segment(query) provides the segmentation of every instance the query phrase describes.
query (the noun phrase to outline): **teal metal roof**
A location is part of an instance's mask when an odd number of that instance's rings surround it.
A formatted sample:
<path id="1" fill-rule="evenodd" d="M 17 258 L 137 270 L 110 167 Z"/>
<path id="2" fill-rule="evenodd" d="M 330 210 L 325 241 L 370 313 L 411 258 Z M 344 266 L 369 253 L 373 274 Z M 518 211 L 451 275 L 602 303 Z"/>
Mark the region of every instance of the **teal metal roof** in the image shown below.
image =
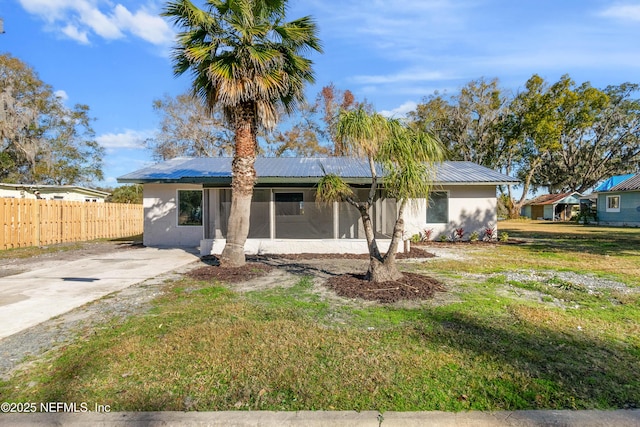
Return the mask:
<path id="1" fill-rule="evenodd" d="M 258 184 L 314 183 L 325 174 L 333 173 L 352 183 L 366 183 L 370 181 L 370 172 L 367 160 L 343 157 L 307 158 L 278 157 L 280 158 L 257 158 L 255 165 Z M 231 183 L 231 158 L 176 158 L 141 169 L 118 178 L 119 183 L 197 183 L 223 185 Z M 518 180 L 485 167 L 469 162 L 445 162 L 437 166 L 435 184 L 518 184 Z M 382 170 L 378 164 L 378 173 L 382 176 Z"/>

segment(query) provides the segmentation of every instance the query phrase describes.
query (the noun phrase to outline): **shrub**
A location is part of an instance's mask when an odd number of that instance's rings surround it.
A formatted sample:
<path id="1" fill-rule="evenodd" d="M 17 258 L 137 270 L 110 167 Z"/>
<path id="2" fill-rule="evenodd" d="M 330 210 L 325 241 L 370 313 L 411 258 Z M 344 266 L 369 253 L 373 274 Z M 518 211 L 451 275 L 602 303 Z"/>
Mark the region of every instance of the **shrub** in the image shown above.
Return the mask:
<path id="1" fill-rule="evenodd" d="M 484 236 L 483 240 L 487 241 L 491 241 L 495 240 L 496 236 L 496 232 L 495 228 L 491 225 L 488 226 L 484 228 Z"/>
<path id="2" fill-rule="evenodd" d="M 598 223 L 598 218 L 597 211 L 589 207 L 585 207 L 580 210 L 578 214 L 573 216 L 572 220 L 579 224 L 581 223 L 585 225 L 592 223 Z"/>
<path id="3" fill-rule="evenodd" d="M 446 242 L 448 239 L 447 235 L 445 234 L 441 234 L 439 238 L 440 242 Z"/>
<path id="4" fill-rule="evenodd" d="M 508 241 L 509 237 L 509 236 L 507 232 L 502 232 L 500 235 L 500 242 L 502 242 L 504 243 Z"/>
<path id="5" fill-rule="evenodd" d="M 476 231 L 475 231 L 470 234 L 469 239 L 471 242 L 475 242 L 479 240 L 479 233 Z"/>
<path id="6" fill-rule="evenodd" d="M 455 241 L 459 241 L 463 239 L 465 233 L 463 228 L 455 228 L 453 234 L 453 240 Z"/>

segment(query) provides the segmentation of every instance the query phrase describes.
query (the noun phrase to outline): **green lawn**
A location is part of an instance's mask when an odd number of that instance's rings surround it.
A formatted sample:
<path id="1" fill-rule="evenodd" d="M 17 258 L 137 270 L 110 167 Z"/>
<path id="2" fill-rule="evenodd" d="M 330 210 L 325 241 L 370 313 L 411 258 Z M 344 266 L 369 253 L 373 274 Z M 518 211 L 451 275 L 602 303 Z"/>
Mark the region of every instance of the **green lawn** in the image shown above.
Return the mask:
<path id="1" fill-rule="evenodd" d="M 334 298 L 308 277 L 300 277 L 294 286 L 239 293 L 221 283 L 200 282 L 185 278 L 166 284 L 167 290 L 150 312 L 121 322 L 105 325 L 89 338 L 83 338 L 0 385 L 0 401 L 37 401 L 92 402 L 110 405 L 112 410 L 361 410 L 400 411 L 439 410 L 443 411 L 590 408 L 636 408 L 640 406 L 640 279 L 640 229 L 612 229 L 522 221 L 499 223 L 500 231 L 507 231 L 511 240 L 527 240 L 527 244 L 460 244 L 465 260 L 436 259 L 420 264 L 405 264 L 405 268 L 434 276 L 446 283 L 449 292 L 423 304 L 382 305 Z M 561 279 L 563 273 L 588 273 L 603 280 L 615 280 L 627 286 L 626 290 L 604 288 L 594 293 L 584 286 Z M 545 273 L 552 278 L 542 281 L 534 273 Z"/>

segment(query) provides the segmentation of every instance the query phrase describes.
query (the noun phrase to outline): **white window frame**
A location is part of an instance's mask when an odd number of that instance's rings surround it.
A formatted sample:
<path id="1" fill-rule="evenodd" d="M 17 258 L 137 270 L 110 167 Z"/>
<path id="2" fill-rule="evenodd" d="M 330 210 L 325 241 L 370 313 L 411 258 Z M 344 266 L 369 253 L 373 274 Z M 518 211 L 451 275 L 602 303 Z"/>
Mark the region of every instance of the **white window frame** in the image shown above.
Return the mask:
<path id="1" fill-rule="evenodd" d="M 620 212 L 621 199 L 621 195 L 613 195 L 609 196 L 606 196 L 606 212 Z M 610 201 L 616 199 L 617 199 L 617 207 L 610 207 Z"/>

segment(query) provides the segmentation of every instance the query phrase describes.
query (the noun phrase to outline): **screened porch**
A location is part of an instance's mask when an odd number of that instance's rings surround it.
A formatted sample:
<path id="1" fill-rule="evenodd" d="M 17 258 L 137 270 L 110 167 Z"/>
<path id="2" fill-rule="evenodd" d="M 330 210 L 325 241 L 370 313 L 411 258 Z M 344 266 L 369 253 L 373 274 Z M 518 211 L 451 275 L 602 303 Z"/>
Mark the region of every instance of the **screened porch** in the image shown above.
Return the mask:
<path id="1" fill-rule="evenodd" d="M 315 202 L 316 193 L 314 188 L 255 188 L 251 205 L 249 239 L 267 240 L 324 240 L 331 239 L 335 240 L 366 239 L 358 210 L 346 202 L 323 204 Z M 204 188 L 203 201 L 204 239 L 214 241 L 226 238 L 228 221 L 231 205 L 231 188 Z M 380 197 L 372 208 L 371 213 L 376 237 L 382 239 L 390 239 L 395 222 L 397 209 L 395 200 Z M 368 189 L 357 189 L 356 194 L 362 200 L 367 198 Z"/>

